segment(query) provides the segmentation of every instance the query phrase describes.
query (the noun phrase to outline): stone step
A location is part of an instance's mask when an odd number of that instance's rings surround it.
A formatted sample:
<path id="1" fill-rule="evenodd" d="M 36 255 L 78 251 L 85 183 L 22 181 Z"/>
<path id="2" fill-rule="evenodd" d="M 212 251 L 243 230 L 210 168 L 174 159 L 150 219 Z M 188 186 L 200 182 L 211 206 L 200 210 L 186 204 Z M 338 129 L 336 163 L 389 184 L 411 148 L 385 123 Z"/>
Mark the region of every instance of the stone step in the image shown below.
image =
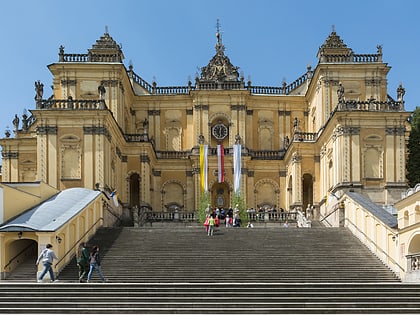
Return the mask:
<path id="1" fill-rule="evenodd" d="M 418 313 L 420 306 L 419 285 L 399 284 L 332 284 L 328 283 L 276 284 L 217 283 L 213 284 L 158 284 L 154 283 L 140 284 L 78 284 L 56 283 L 54 284 L 5 284 L 0 287 L 0 312 L 42 314 L 56 313 L 65 314 L 85 313 L 124 314 L 136 313 L 159 314 L 292 314 L 332 314 L 413 314 Z"/>
<path id="2" fill-rule="evenodd" d="M 220 228 L 216 236 L 208 237 L 202 227 L 181 229 L 137 228 L 104 229 L 99 231 L 88 244 L 99 244 L 102 254 L 102 266 L 105 276 L 113 282 L 181 282 L 185 281 L 196 282 L 202 281 L 204 275 L 210 270 L 218 276 L 206 281 L 214 282 L 224 280 L 233 282 L 242 279 L 249 281 L 287 282 L 296 281 L 326 281 L 335 282 L 344 280 L 354 282 L 379 281 L 398 281 L 394 274 L 349 232 L 344 228 L 292 229 L 279 228 L 249 229 Z M 77 280 L 77 268 L 75 263 L 69 265 L 59 276 L 61 280 L 72 281 Z"/>

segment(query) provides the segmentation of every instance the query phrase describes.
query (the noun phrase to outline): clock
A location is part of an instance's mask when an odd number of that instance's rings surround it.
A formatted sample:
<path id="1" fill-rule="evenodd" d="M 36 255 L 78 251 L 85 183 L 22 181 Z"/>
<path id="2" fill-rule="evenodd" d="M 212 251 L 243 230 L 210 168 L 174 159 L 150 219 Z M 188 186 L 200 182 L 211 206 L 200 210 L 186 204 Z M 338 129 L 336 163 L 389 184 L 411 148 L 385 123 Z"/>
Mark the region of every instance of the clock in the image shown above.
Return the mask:
<path id="1" fill-rule="evenodd" d="M 214 125 L 212 129 L 212 134 L 215 138 L 219 140 L 223 140 L 228 134 L 228 129 L 224 124 L 220 123 L 219 123 L 215 125 Z"/>

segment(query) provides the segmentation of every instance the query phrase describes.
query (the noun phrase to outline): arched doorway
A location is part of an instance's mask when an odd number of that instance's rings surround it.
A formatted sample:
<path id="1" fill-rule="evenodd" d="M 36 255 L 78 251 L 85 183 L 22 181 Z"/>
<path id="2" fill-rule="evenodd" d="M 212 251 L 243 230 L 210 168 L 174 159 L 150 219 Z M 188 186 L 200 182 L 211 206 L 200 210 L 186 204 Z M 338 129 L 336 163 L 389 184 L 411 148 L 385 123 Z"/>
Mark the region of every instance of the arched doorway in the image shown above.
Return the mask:
<path id="1" fill-rule="evenodd" d="M 30 279 L 35 278 L 37 269 L 35 262 L 38 256 L 38 243 L 34 240 L 19 236 L 19 239 L 8 242 L 4 245 L 5 264 L 3 267 L 2 279 L 14 280 L 25 279 Z M 22 235 L 21 232 L 17 234 Z"/>
<path id="2" fill-rule="evenodd" d="M 130 175 L 129 180 L 130 203 L 129 205 L 130 207 L 139 206 L 140 204 L 140 178 L 139 174 L 135 173 L 134 173 Z"/>
<path id="3" fill-rule="evenodd" d="M 303 206 L 305 209 L 308 205 L 309 203 L 312 207 L 313 203 L 313 178 L 311 174 L 304 174 L 303 177 Z"/>
<path id="4" fill-rule="evenodd" d="M 230 192 L 229 187 L 227 183 L 215 183 L 212 188 L 211 191 L 211 206 L 214 207 L 224 208 L 226 209 L 230 207 Z"/>

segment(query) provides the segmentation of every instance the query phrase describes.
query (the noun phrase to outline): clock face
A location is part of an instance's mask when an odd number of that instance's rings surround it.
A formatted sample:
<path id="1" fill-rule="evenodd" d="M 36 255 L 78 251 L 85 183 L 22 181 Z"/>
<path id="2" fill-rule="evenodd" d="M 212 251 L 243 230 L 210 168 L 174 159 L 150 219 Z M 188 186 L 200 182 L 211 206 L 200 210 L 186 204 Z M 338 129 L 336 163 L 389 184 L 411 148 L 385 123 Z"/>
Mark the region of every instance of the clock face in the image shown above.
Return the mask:
<path id="1" fill-rule="evenodd" d="M 228 134 L 228 129 L 224 124 L 218 123 L 220 124 L 217 124 L 213 127 L 212 132 L 213 135 L 216 139 L 221 140 L 225 138 Z"/>

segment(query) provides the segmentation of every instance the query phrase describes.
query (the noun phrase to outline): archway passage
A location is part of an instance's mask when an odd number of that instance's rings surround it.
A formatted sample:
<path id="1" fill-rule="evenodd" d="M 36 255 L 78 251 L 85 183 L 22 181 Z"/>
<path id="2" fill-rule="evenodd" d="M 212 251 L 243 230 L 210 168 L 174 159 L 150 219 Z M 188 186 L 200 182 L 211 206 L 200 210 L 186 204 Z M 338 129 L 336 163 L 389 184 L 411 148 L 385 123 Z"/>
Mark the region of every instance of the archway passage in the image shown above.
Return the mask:
<path id="1" fill-rule="evenodd" d="M 305 207 L 305 208 L 309 205 L 313 205 L 313 178 L 311 174 L 304 174 L 303 177 L 303 207 Z"/>
<path id="2" fill-rule="evenodd" d="M 131 174 L 129 179 L 130 199 L 130 207 L 139 206 L 140 204 L 140 193 L 139 189 L 140 185 L 140 178 L 139 174 L 135 173 L 133 174 Z"/>
<path id="3" fill-rule="evenodd" d="M 7 244 L 5 252 L 6 254 L 5 260 L 6 264 L 2 269 L 4 270 L 3 278 L 12 281 L 19 281 L 31 279 L 35 280 L 37 269 L 35 262 L 38 256 L 38 246 L 37 242 L 31 239 L 22 238 Z"/>
<path id="4" fill-rule="evenodd" d="M 211 206 L 214 207 L 224 208 L 226 209 L 230 207 L 230 194 L 229 187 L 227 183 L 215 183 L 212 188 L 211 191 Z"/>

